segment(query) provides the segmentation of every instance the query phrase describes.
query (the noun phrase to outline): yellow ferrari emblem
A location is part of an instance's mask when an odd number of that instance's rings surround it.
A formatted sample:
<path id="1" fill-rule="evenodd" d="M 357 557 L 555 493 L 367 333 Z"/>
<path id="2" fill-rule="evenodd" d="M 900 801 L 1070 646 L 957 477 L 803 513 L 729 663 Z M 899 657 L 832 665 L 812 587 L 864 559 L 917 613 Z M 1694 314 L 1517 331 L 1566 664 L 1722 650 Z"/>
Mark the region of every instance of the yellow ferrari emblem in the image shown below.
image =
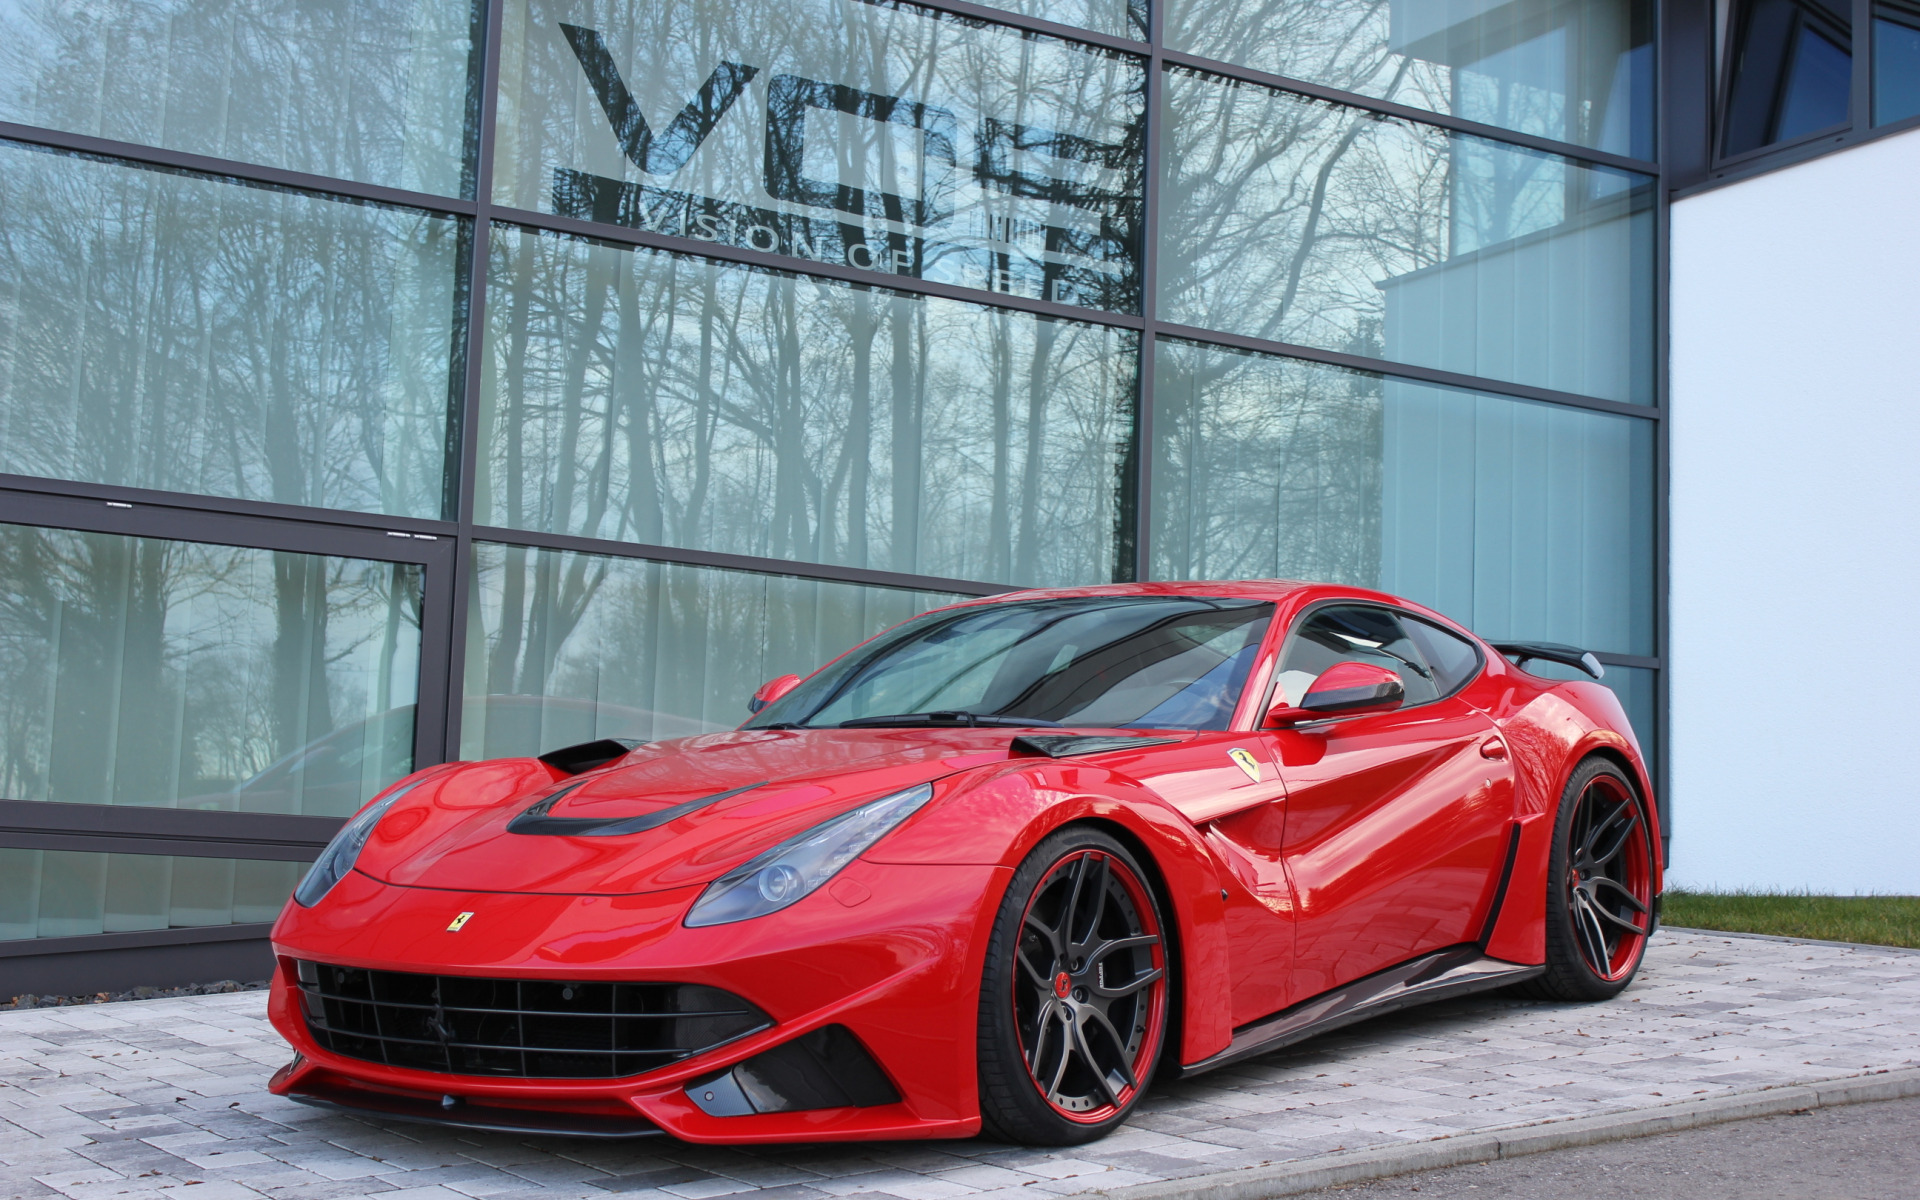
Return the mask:
<path id="1" fill-rule="evenodd" d="M 447 932 L 459 932 L 475 913 L 469 911 L 460 913 L 447 925 Z"/>
<path id="2" fill-rule="evenodd" d="M 1251 752 L 1242 748 L 1233 748 L 1228 751 L 1228 755 L 1237 766 L 1254 782 L 1259 782 L 1261 778 L 1261 770 L 1259 762 Z"/>

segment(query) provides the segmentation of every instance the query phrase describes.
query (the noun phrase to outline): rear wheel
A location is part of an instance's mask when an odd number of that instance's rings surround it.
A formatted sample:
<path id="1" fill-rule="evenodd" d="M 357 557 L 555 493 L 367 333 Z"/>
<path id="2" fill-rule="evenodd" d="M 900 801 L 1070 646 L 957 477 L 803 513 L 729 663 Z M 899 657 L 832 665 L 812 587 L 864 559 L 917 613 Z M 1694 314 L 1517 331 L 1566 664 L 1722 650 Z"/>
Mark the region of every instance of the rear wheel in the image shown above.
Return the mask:
<path id="1" fill-rule="evenodd" d="M 1016 870 L 995 920 L 982 982 L 978 1045 L 983 1134 L 1029 1145 L 1069 1145 L 1095 1140 L 1120 1124 L 1139 1099 L 1157 1064 L 1168 1021 L 1169 967 L 1159 903 L 1136 859 L 1119 841 L 1095 829 L 1071 826 L 1046 838 Z"/>
<path id="2" fill-rule="evenodd" d="M 1641 797 L 1623 770 L 1606 759 L 1585 760 L 1570 778 L 1559 805 L 1549 868 L 1546 925 L 1547 971 L 1523 987 L 1536 998 L 1565 1001 L 1597 1001 L 1614 997 L 1628 985 L 1642 961 L 1652 924 L 1653 844 Z"/>

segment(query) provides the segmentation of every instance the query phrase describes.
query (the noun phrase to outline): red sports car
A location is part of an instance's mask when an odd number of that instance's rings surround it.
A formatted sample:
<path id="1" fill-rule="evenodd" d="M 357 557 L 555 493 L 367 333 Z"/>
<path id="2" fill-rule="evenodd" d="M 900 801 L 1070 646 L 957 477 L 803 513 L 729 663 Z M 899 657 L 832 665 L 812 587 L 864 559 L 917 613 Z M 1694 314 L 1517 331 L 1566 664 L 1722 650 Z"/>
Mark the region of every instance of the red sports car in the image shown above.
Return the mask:
<path id="1" fill-rule="evenodd" d="M 1595 682 L 1541 678 L 1520 665 L 1547 661 L 1601 675 L 1593 656 L 1560 644 L 1487 644 L 1431 610 L 1375 591 L 1282 582 L 1131 584 L 1017 593 L 928 612 L 874 638 L 809 676 L 767 683 L 742 729 L 642 745 L 607 739 L 530 758 L 439 764 L 402 779 L 353 817 L 313 867 L 276 925 L 272 1020 L 299 1053 L 270 1086 L 295 1100 L 470 1127 L 608 1136 L 663 1132 L 697 1143 L 970 1136 L 1058 1146 L 1097 1138 L 1124 1120 L 1153 1079 L 1195 1075 L 1406 1004 L 1512 985 L 1554 1000 L 1605 1000 L 1633 977 L 1659 914 L 1660 838 L 1641 752 L 1615 695 Z"/>

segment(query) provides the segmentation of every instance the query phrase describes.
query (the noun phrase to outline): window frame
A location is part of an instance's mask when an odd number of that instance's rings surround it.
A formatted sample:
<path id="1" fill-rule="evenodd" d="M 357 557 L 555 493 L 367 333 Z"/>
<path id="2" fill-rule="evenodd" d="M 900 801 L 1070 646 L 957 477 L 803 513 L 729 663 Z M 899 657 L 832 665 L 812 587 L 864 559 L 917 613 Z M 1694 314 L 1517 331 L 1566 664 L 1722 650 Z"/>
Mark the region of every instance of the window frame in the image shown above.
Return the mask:
<path id="1" fill-rule="evenodd" d="M 1255 731 L 1272 732 L 1264 727 L 1264 715 L 1272 709 L 1274 692 L 1279 686 L 1280 669 L 1288 648 L 1301 625 L 1324 609 L 1356 607 L 1383 611 L 1401 620 L 1420 620 L 1441 629 L 1446 628 L 1401 606 L 1371 598 L 1329 598 L 1313 602 L 1299 610 L 1286 625 L 1274 647 L 1270 674 L 1264 685 L 1263 699 L 1253 717 Z M 1416 704 L 1404 704 L 1392 710 L 1392 714 L 1415 711 L 1443 702 L 1458 695 L 1484 675 L 1489 661 L 1476 638 L 1469 636 L 1466 640 L 1476 653 L 1476 667 L 1458 686 Z M 1315 723 L 1355 719 L 1337 714 L 1315 719 Z M 1354 716 L 1375 716 L 1388 714 L 1371 713 Z"/>
<path id="2" fill-rule="evenodd" d="M 1733 181 L 1787 166 L 1842 148 L 1920 127 L 1920 114 L 1877 125 L 1872 110 L 1875 61 L 1874 21 L 1877 0 L 1850 0 L 1850 51 L 1851 69 L 1848 120 L 1791 139 L 1728 155 L 1724 149 L 1737 37 L 1744 32 L 1748 1 L 1728 10 L 1730 18 L 1723 27 L 1716 11 L 1707 13 L 1704 48 L 1710 86 L 1703 115 L 1707 123 L 1701 178 L 1674 180 L 1675 198 L 1682 198 L 1701 187 Z M 1670 80 L 1666 86 L 1670 91 L 1676 84 Z"/>

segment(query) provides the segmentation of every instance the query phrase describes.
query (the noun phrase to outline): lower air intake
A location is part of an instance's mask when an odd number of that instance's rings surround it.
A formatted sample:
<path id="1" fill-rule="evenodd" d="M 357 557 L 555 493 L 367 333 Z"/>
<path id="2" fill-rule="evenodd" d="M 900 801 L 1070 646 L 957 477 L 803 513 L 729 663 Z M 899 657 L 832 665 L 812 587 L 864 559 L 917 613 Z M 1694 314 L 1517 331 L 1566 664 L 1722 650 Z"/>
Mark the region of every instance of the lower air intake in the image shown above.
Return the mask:
<path id="1" fill-rule="evenodd" d="M 813 1031 L 747 1059 L 722 1074 L 689 1084 L 685 1090 L 691 1100 L 711 1116 L 732 1116 L 841 1107 L 869 1107 L 898 1102 L 900 1095 L 857 1037 L 843 1026 L 833 1025 Z"/>
<path id="2" fill-rule="evenodd" d="M 343 1056 L 399 1067 L 460 1075 L 533 1078 L 623 1078 L 662 1067 L 771 1025 L 768 1015 L 736 995 L 707 986 L 672 983 L 586 982 L 478 978 L 364 970 L 303 961 L 296 964 L 307 1029 L 320 1047 Z"/>

